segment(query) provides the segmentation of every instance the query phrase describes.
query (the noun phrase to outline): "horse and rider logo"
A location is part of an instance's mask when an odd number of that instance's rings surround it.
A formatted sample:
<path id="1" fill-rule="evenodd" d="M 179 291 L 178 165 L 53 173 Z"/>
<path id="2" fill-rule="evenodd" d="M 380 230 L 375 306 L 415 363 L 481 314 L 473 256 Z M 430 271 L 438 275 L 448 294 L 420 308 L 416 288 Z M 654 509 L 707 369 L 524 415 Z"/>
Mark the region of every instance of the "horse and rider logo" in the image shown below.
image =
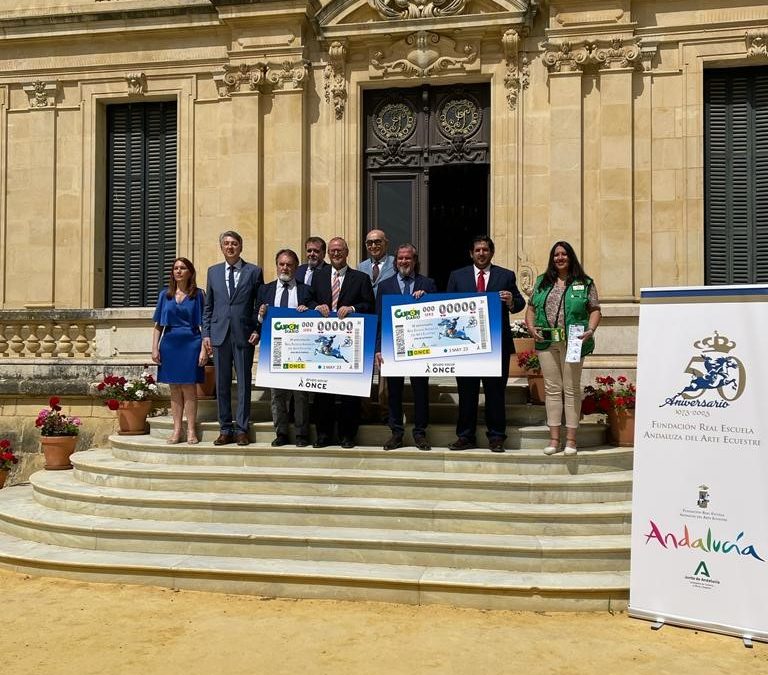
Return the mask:
<path id="1" fill-rule="evenodd" d="M 691 358 L 684 372 L 690 376 L 690 382 L 680 391 L 673 396 L 666 399 L 660 407 L 667 405 L 684 406 L 727 407 L 743 394 L 746 384 L 746 372 L 742 361 L 731 353 L 737 343 L 715 330 L 714 335 L 698 340 L 692 344 L 699 354 Z M 713 400 L 715 392 L 720 401 Z"/>
<path id="2" fill-rule="evenodd" d="M 334 346 L 335 335 L 327 336 L 320 335 L 315 341 L 315 343 L 320 343 L 319 347 L 315 348 L 314 353 L 320 355 L 342 360 L 348 363 L 349 362 L 342 353 L 340 346 Z M 344 341 L 342 347 L 349 347 L 352 343 L 352 339 L 347 336 Z"/>
<path id="3" fill-rule="evenodd" d="M 452 318 L 443 318 L 438 324 L 440 331 L 437 338 L 443 338 L 458 340 L 468 341 L 475 345 L 475 341 L 470 338 L 466 333 L 467 329 L 472 328 L 477 325 L 477 321 L 475 317 L 471 317 L 463 327 L 457 328 L 459 317 Z"/>

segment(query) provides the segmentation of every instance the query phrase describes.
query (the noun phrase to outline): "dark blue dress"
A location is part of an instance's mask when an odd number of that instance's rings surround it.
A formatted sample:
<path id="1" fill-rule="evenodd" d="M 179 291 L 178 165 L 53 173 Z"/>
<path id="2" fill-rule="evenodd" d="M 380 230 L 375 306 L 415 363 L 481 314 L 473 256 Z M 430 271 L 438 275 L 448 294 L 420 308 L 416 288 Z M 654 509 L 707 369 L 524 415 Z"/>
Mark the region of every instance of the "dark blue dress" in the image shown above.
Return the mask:
<path id="1" fill-rule="evenodd" d="M 158 367 L 157 381 L 172 384 L 191 384 L 203 382 L 204 370 L 198 364 L 202 340 L 200 329 L 204 302 L 204 292 L 199 288 L 194 298 L 187 297 L 179 304 L 175 299 L 167 297 L 168 288 L 164 288 L 159 295 L 153 321 L 163 328 L 159 347 L 161 363 Z"/>

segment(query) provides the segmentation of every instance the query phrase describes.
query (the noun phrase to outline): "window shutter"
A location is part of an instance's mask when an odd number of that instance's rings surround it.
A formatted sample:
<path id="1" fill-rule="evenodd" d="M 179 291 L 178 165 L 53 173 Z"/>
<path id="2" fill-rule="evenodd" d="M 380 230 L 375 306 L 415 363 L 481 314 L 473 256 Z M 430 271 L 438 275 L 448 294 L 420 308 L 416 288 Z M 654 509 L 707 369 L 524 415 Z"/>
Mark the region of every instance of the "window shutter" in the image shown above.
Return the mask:
<path id="1" fill-rule="evenodd" d="M 762 259 L 768 251 L 768 214 L 764 213 L 768 200 L 768 69 L 762 68 L 710 70 L 705 75 L 705 280 L 707 284 L 752 283 L 768 281 L 768 262 Z"/>
<path id="2" fill-rule="evenodd" d="M 110 307 L 153 306 L 176 251 L 176 107 L 174 103 L 159 103 L 115 105 L 108 107 L 109 149 L 108 167 L 107 288 L 106 305 Z"/>

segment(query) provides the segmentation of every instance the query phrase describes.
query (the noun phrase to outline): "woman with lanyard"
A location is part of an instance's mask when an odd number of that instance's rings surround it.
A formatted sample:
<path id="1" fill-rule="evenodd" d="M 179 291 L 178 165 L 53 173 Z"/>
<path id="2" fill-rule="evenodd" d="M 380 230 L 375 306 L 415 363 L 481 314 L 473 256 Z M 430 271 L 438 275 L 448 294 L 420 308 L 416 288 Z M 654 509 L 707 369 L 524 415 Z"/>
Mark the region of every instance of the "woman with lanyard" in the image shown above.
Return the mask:
<path id="1" fill-rule="evenodd" d="M 581 397 L 580 383 L 583 358 L 594 350 L 594 334 L 601 318 L 601 314 L 596 287 L 592 279 L 586 275 L 572 246 L 564 241 L 557 241 L 550 251 L 547 270 L 537 278 L 527 309 L 525 321 L 529 331 L 535 339 L 545 385 L 545 406 L 550 439 L 543 453 L 551 455 L 561 451 L 560 431 L 564 411 L 566 431 L 565 455 L 577 455 L 576 435 L 580 419 Z"/>

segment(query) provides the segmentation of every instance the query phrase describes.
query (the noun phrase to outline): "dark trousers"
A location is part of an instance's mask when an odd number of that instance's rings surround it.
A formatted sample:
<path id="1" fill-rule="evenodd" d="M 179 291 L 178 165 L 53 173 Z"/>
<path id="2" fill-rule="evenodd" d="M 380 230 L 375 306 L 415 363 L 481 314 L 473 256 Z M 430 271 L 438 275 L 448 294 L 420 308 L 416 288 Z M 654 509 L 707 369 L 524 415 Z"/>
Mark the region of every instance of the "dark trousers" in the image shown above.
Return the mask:
<path id="1" fill-rule="evenodd" d="M 414 436 L 425 434 L 429 421 L 429 377 L 411 377 L 410 381 L 414 396 L 414 427 L 413 432 Z M 404 431 L 403 418 L 403 405 L 404 377 L 388 377 L 387 381 L 389 392 L 388 404 L 389 414 L 388 425 L 394 435 L 403 435 Z"/>
<path id="2" fill-rule="evenodd" d="M 232 345 L 229 334 L 220 346 L 214 346 L 214 362 L 216 370 L 216 389 L 218 413 L 218 417 L 221 433 L 233 433 L 233 431 L 248 433 L 250 418 L 252 372 L 254 353 L 254 346 L 247 343 L 243 345 Z M 232 407 L 231 396 L 232 372 L 233 366 L 237 377 L 237 409 L 235 419 L 235 429 L 233 425 Z"/>
<path id="3" fill-rule="evenodd" d="M 316 394 L 315 399 L 315 425 L 318 438 L 334 439 L 334 428 L 337 424 L 340 439 L 355 439 L 358 431 L 360 418 L 360 397 L 329 394 Z"/>
<path id="4" fill-rule="evenodd" d="M 485 377 L 481 378 L 471 377 L 456 378 L 459 397 L 459 410 L 456 431 L 458 437 L 462 437 L 474 442 L 476 437 L 477 416 L 480 384 L 482 380 L 485 397 L 485 417 L 488 439 L 506 438 L 506 387 L 508 379 L 510 354 L 505 349 L 502 354 L 502 375 L 498 377 Z"/>

